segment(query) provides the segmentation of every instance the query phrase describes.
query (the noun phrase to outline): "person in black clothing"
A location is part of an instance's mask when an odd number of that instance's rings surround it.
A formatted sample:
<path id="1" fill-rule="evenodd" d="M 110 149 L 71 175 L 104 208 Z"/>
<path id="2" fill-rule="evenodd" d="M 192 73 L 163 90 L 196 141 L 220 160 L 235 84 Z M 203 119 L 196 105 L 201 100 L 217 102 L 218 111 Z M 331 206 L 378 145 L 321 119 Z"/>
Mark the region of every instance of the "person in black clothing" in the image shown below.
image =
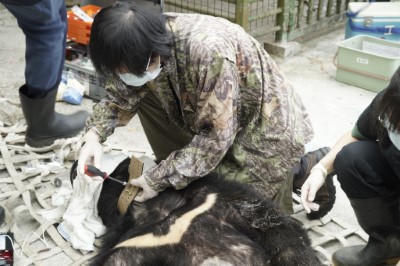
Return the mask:
<path id="1" fill-rule="evenodd" d="M 400 259 L 400 225 L 399 212 L 400 190 L 400 67 L 392 77 L 389 86 L 378 94 L 359 117 L 352 131 L 346 132 L 337 142 L 330 152 L 321 159 L 317 168 L 311 171 L 311 175 L 305 182 L 301 190 L 301 196 L 302 204 L 307 212 L 319 207 L 313 202 L 316 192 L 324 181 L 323 175 L 335 170 L 339 181 L 353 208 L 359 224 L 370 237 L 366 246 L 354 246 L 346 247 L 335 252 L 332 257 L 333 262 L 335 266 L 376 265 L 389 260 L 393 263 Z"/>

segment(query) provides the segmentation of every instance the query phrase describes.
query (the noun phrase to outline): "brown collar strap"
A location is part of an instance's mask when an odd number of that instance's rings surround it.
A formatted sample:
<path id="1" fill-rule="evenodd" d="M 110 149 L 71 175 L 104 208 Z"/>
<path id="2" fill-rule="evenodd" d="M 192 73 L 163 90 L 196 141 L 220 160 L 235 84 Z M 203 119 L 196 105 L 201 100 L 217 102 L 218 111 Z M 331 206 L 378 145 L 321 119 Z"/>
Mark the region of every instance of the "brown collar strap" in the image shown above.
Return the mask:
<path id="1" fill-rule="evenodd" d="M 129 181 L 136 178 L 140 177 L 142 173 L 143 169 L 143 163 L 138 159 L 133 156 L 132 155 L 131 160 L 129 167 L 129 180 L 127 184 L 120 196 L 119 198 L 117 207 L 119 212 L 121 215 L 125 215 L 129 206 L 134 198 L 137 194 L 139 189 L 140 188 L 129 184 Z"/>

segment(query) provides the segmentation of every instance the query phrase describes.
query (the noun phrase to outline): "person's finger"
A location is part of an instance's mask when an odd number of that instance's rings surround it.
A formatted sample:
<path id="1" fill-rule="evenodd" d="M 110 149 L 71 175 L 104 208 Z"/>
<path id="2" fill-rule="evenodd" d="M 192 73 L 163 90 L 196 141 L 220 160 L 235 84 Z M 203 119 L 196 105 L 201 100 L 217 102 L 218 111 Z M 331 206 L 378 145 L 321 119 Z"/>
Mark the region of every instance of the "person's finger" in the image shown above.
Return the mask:
<path id="1" fill-rule="evenodd" d="M 84 153 L 81 152 L 81 153 L 78 159 L 78 173 L 82 176 L 83 176 L 85 171 L 85 167 L 86 159 L 87 159 Z"/>
<path id="2" fill-rule="evenodd" d="M 137 195 L 134 199 L 135 201 L 139 202 L 143 202 L 156 196 L 157 196 L 158 192 L 154 191 L 147 183 L 143 175 L 136 179 L 132 179 L 130 182 L 130 184 L 134 186 L 141 187 L 142 189 Z"/>
<path id="3" fill-rule="evenodd" d="M 144 198 L 144 193 L 140 194 L 142 195 L 137 195 L 134 199 L 135 201 L 139 202 L 143 202 L 147 199 Z"/>
<path id="4" fill-rule="evenodd" d="M 138 192 L 139 193 L 135 196 L 134 200 L 138 202 L 143 202 L 147 200 L 151 197 L 148 191 L 147 191 L 143 189 L 142 190 Z"/>
<path id="5" fill-rule="evenodd" d="M 91 183 L 92 182 L 94 177 L 89 176 L 85 174 L 82 175 L 82 176 L 84 180 L 88 183 Z"/>
<path id="6" fill-rule="evenodd" d="M 315 186 L 316 185 L 310 185 L 308 193 L 307 200 L 309 202 L 313 202 L 315 198 L 317 190 Z"/>
<path id="7" fill-rule="evenodd" d="M 309 191 L 309 185 L 306 183 L 302 186 L 301 191 L 301 196 L 300 200 L 303 207 L 307 213 L 310 213 L 311 211 L 307 203 L 307 199 Z"/>
<path id="8" fill-rule="evenodd" d="M 320 207 L 319 204 L 313 202 L 309 202 L 308 204 L 309 208 L 313 211 L 318 211 Z"/>
<path id="9" fill-rule="evenodd" d="M 300 197 L 302 202 L 304 201 L 305 203 L 308 195 L 309 187 L 309 185 L 306 181 L 306 184 L 305 182 L 301 188 L 301 197 Z"/>
<path id="10" fill-rule="evenodd" d="M 303 206 L 303 207 L 306 212 L 306 213 L 310 213 L 311 211 L 311 210 L 307 203 L 305 203 L 301 205 Z"/>
<path id="11" fill-rule="evenodd" d="M 82 168 L 82 166 L 78 164 L 78 174 L 81 176 L 85 175 L 84 174 L 84 165 Z"/>
<path id="12" fill-rule="evenodd" d="M 132 179 L 130 182 L 131 185 L 143 188 L 143 186 L 141 182 L 140 177 L 136 179 Z"/>
<path id="13" fill-rule="evenodd" d="M 102 154 L 100 153 L 95 154 L 93 156 L 93 160 L 94 166 L 98 168 L 99 170 L 101 167 L 101 160 Z"/>

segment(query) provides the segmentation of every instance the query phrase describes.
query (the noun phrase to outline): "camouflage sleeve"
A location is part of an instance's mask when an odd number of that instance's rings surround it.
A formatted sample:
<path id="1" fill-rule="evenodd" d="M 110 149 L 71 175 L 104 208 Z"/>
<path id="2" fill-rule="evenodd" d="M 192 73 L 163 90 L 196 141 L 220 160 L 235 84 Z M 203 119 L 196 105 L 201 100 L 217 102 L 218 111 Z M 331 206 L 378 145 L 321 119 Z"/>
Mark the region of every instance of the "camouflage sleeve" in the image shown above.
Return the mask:
<path id="1" fill-rule="evenodd" d="M 104 142 L 114 131 L 116 127 L 127 125 L 131 118 L 136 114 L 139 101 L 146 95 L 147 91 L 146 86 L 140 87 L 140 88 L 128 86 L 120 80 L 116 79 L 110 79 L 106 84 L 105 88 L 106 90 L 106 97 L 93 106 L 93 111 L 86 123 L 86 130 L 95 127 L 100 136 L 102 142 Z"/>
<path id="2" fill-rule="evenodd" d="M 186 186 L 191 182 L 211 172 L 220 162 L 232 144 L 237 132 L 238 77 L 234 63 L 225 58 L 219 57 L 212 57 L 211 55 L 207 58 L 202 58 L 198 66 L 195 66 L 197 72 L 194 80 L 198 80 L 197 87 L 198 94 L 195 127 L 197 133 L 188 145 L 183 148 L 172 153 L 163 161 L 159 165 L 145 173 L 145 177 L 150 186 L 156 191 L 160 191 L 170 186 L 176 189 L 180 189 Z M 211 54 L 208 50 L 205 54 Z"/>

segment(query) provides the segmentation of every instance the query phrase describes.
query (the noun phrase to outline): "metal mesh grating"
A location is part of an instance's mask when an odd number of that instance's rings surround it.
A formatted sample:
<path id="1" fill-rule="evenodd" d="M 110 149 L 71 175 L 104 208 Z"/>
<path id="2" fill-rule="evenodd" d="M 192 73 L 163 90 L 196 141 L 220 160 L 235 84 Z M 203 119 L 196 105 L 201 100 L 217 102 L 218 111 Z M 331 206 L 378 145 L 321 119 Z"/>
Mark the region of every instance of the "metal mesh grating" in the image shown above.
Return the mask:
<path id="1" fill-rule="evenodd" d="M 299 221 L 307 231 L 308 234 L 311 239 L 311 245 L 316 252 L 323 265 L 332 265 L 331 258 L 333 253 L 342 247 L 354 245 L 365 245 L 368 239 L 368 235 L 359 227 L 352 226 L 342 220 L 332 217 L 328 214 L 320 219 L 314 220 L 308 220 L 305 212 L 300 203 L 300 197 L 293 193 L 294 214 L 292 216 L 295 220 Z"/>
<path id="2" fill-rule="evenodd" d="M 228 0 L 224 1 L 214 0 L 170 0 L 164 2 L 164 11 L 168 12 L 191 13 L 197 13 L 215 16 L 223 17 L 233 22 L 235 21 L 236 4 L 236 0 Z"/>
<path id="3" fill-rule="evenodd" d="M 273 41 L 275 38 L 275 32 L 280 28 L 276 26 L 276 14 L 278 13 L 277 6 L 277 0 L 264 0 L 260 1 L 254 0 L 250 1 L 249 12 L 249 33 L 254 37 L 261 42 L 264 41 Z"/>
<path id="4" fill-rule="evenodd" d="M 197 13 L 221 17 L 225 18 L 233 22 L 242 21 L 242 20 L 249 21 L 249 25 L 241 25 L 255 38 L 260 41 L 274 40 L 275 31 L 280 28 L 275 26 L 275 19 L 277 12 L 277 0 L 264 0 L 260 1 L 254 0 L 248 2 L 244 0 L 244 8 L 249 10 L 242 16 L 249 16 L 244 18 L 239 18 L 236 13 L 237 5 L 242 1 L 230 0 L 221 1 L 217 0 L 170 0 L 164 2 L 164 11 L 168 12 Z"/>
<path id="5" fill-rule="evenodd" d="M 325 18 L 328 18 L 336 14 L 341 14 L 346 8 L 348 2 L 339 0 L 335 1 L 331 0 L 316 0 L 310 1 L 304 0 L 294 1 L 295 5 L 296 14 L 295 18 L 295 24 L 297 28 L 304 28 L 308 26 L 308 25 Z"/>

